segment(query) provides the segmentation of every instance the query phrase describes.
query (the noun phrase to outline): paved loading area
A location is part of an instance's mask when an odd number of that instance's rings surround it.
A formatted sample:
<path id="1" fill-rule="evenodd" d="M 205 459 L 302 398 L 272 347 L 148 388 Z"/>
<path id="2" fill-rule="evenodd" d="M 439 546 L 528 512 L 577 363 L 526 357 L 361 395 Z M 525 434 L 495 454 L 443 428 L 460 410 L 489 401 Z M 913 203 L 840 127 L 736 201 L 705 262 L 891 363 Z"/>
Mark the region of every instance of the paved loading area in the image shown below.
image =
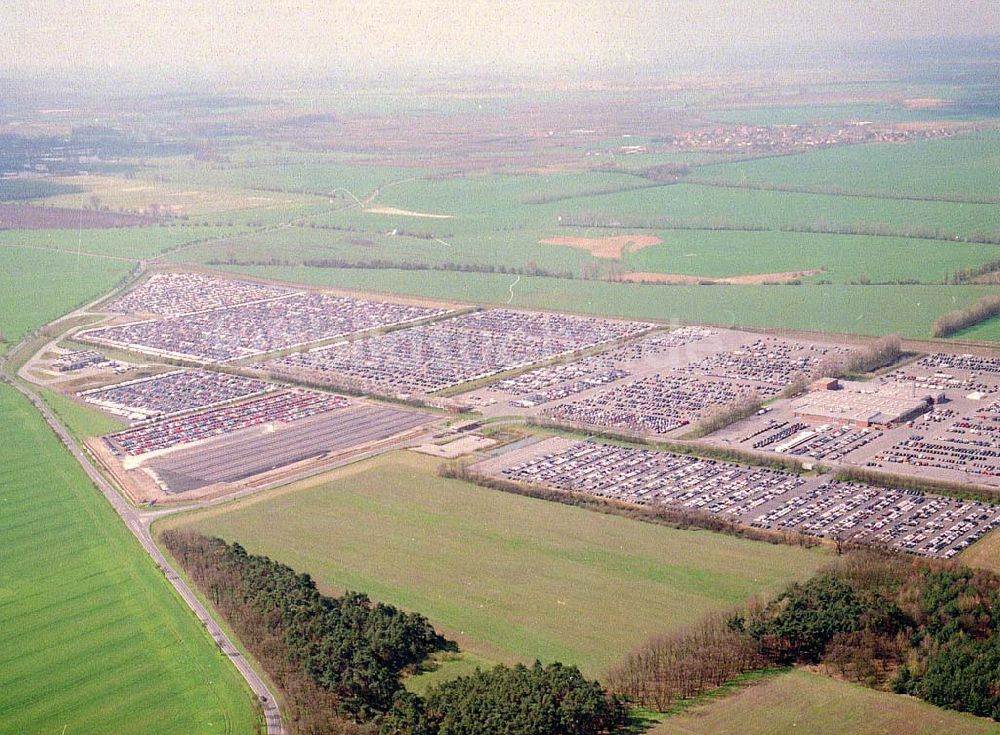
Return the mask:
<path id="1" fill-rule="evenodd" d="M 359 404 L 351 407 L 283 425 L 258 426 L 221 437 L 208 442 L 149 461 L 145 466 L 167 493 L 174 494 L 198 489 L 213 484 L 235 482 L 298 462 L 318 458 L 395 436 L 435 420 L 433 415 L 409 410 Z"/>

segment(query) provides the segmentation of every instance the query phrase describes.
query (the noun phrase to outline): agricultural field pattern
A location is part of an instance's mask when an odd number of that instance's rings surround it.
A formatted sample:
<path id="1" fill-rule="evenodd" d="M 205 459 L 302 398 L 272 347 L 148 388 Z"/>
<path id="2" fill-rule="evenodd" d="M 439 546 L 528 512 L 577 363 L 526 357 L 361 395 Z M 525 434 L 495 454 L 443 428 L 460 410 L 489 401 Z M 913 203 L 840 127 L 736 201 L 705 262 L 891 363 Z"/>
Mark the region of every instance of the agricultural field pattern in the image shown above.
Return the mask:
<path id="1" fill-rule="evenodd" d="M 710 0 L 671 19 L 643 1 L 614 13 L 597 3 L 462 9 L 408 0 L 388 9 L 213 7 L 199 1 L 185 9 L 111 10 L 0 9 L 12 60 L 0 62 L 0 633 L 0 734 L 349 735 L 1000 734 L 1000 42 L 1000 15 L 980 2 L 948 11 L 904 0 L 893 10 L 760 7 L 758 17 Z M 757 44 L 781 31 L 789 48 Z"/>

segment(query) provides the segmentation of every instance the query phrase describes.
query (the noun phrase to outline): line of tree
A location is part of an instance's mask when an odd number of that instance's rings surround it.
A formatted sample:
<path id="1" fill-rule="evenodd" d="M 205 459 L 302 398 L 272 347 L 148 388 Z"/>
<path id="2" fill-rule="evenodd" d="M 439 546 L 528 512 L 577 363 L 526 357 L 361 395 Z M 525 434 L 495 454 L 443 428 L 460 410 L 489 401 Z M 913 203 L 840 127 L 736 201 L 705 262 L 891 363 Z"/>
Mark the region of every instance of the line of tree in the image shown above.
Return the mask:
<path id="1" fill-rule="evenodd" d="M 295 264 L 287 258 L 281 258 L 273 257 L 265 259 L 237 259 L 234 255 L 224 259 L 216 258 L 209 259 L 205 261 L 205 265 L 247 266 L 264 267 L 287 267 Z"/>
<path id="2" fill-rule="evenodd" d="M 346 232 L 364 232 L 364 230 L 351 225 L 324 223 L 320 223 L 313 221 L 309 221 L 311 222 L 295 225 L 303 228 L 324 230 Z"/>
<path id="3" fill-rule="evenodd" d="M 521 203 L 526 205 L 543 204 L 581 198 L 660 187 L 675 182 L 671 180 L 662 182 L 639 182 L 631 184 L 612 185 L 567 192 L 539 192 L 527 194 L 521 197 Z"/>
<path id="4" fill-rule="evenodd" d="M 905 278 L 889 279 L 878 281 L 873 281 L 867 273 L 861 272 L 855 279 L 848 281 L 848 285 L 873 286 L 896 285 L 949 285 L 947 274 L 939 281 L 922 281 L 918 279 L 910 278 Z"/>
<path id="5" fill-rule="evenodd" d="M 833 356 L 826 359 L 813 371 L 813 377 L 843 377 L 873 372 L 892 365 L 899 360 L 902 354 L 902 340 L 896 335 L 886 335 L 863 347 L 854 349 L 846 354 Z"/>
<path id="6" fill-rule="evenodd" d="M 574 275 L 567 271 L 554 271 L 539 267 L 533 260 L 522 266 L 511 266 L 499 264 L 487 264 L 463 263 L 447 261 L 439 264 L 405 262 L 377 259 L 358 261 L 336 258 L 308 259 L 303 261 L 303 266 L 317 268 L 345 268 L 423 270 L 458 272 L 495 273 L 515 275 L 538 276 L 566 279 L 573 279 Z"/>
<path id="7" fill-rule="evenodd" d="M 565 227 L 613 229 L 776 232 L 870 236 L 982 244 L 1000 244 L 1000 231 L 975 231 L 963 234 L 958 232 L 918 225 L 906 227 L 894 227 L 884 223 L 860 222 L 851 223 L 820 221 L 805 224 L 797 223 L 774 226 L 758 222 L 736 220 L 723 217 L 685 218 L 618 215 L 589 212 L 576 212 L 559 214 L 558 225 Z"/>
<path id="8" fill-rule="evenodd" d="M 444 239 L 451 239 L 455 234 L 448 232 L 438 234 L 433 232 L 409 230 L 401 228 L 397 228 L 393 231 L 395 236 L 402 237 L 407 237 L 415 239 L 427 240 Z"/>
<path id="9" fill-rule="evenodd" d="M 641 434 L 618 431 L 563 419 L 554 419 L 542 416 L 531 416 L 526 419 L 527 425 L 554 430 L 564 430 L 590 437 L 657 449 L 683 455 L 693 455 L 709 459 L 714 459 L 786 471 L 798 474 L 804 471 L 802 460 L 795 456 L 783 455 L 730 445 L 714 445 L 666 440 L 651 441 Z M 829 471 L 823 465 L 823 471 Z"/>
<path id="10" fill-rule="evenodd" d="M 991 295 L 982 297 L 978 301 L 966 308 L 948 312 L 936 319 L 932 326 L 931 337 L 946 337 L 983 321 L 1000 316 L 1000 296 Z"/>
<path id="11" fill-rule="evenodd" d="M 291 735 L 552 735 L 604 735 L 621 731 L 627 720 L 625 706 L 597 682 L 585 679 L 576 667 L 559 664 L 508 667 L 498 666 L 431 687 L 423 698 L 402 688 L 401 676 L 419 669 L 431 652 L 459 649 L 439 635 L 423 616 L 374 602 L 358 591 L 332 598 L 318 593 L 314 580 L 264 556 L 248 554 L 242 546 L 183 530 L 168 530 L 161 534 L 161 540 L 268 673 L 282 693 Z"/>
<path id="12" fill-rule="evenodd" d="M 648 167 L 639 171 L 638 175 L 653 181 L 665 183 L 675 183 L 690 173 L 690 165 L 682 163 L 668 163 Z"/>
<path id="13" fill-rule="evenodd" d="M 285 694 L 293 733 L 361 731 L 349 727 L 388 710 L 401 686 L 401 674 L 419 666 L 433 651 L 457 648 L 438 634 L 425 617 L 373 602 L 362 593 L 348 592 L 338 598 L 321 595 L 309 575 L 301 574 L 264 556 L 248 554 L 242 546 L 183 530 L 166 530 L 160 538 Z"/>
<path id="14" fill-rule="evenodd" d="M 805 582 L 795 583 L 768 601 L 755 600 L 723 621 L 716 616 L 682 633 L 657 637 L 639 647 L 609 674 L 610 691 L 632 702 L 657 709 L 715 687 L 737 675 L 764 666 L 804 664 L 819 666 L 828 673 L 871 687 L 914 695 L 936 705 L 1000 720 L 1000 576 L 952 563 L 865 550 L 850 553 Z"/>
<path id="15" fill-rule="evenodd" d="M 990 503 L 1000 503 L 1000 491 L 989 487 L 973 485 L 968 481 L 955 481 L 936 479 L 924 476 L 896 474 L 866 467 L 852 466 L 845 466 L 837 472 L 835 479 L 842 481 L 859 483 L 881 487 L 910 490 L 923 493 L 925 492 L 965 499 L 978 500 Z"/>
<path id="16" fill-rule="evenodd" d="M 733 629 L 724 615 L 712 614 L 693 626 L 675 633 L 655 636 L 627 655 L 625 659 L 611 670 L 606 678 L 610 689 L 628 701 L 659 712 L 665 711 L 679 700 L 692 698 L 709 690 L 717 688 L 743 674 L 766 666 L 768 662 L 751 638 Z"/>
<path id="17" fill-rule="evenodd" d="M 958 192 L 948 193 L 929 193 L 909 194 L 885 190 L 859 190 L 834 186 L 749 182 L 741 182 L 712 178 L 697 178 L 688 178 L 685 183 L 720 188 L 830 195 L 837 196 L 912 201 L 922 201 L 985 204 L 1000 204 L 1000 197 L 992 197 Z"/>
<path id="18" fill-rule="evenodd" d="M 488 671 L 477 670 L 474 674 L 458 678 L 430 688 L 424 698 L 404 691 L 397 696 L 392 709 L 382 720 L 381 735 L 599 735 L 621 732 L 628 720 L 625 706 L 618 698 L 609 696 L 599 682 L 586 680 L 577 668 L 556 663 L 544 666 L 537 660 L 533 666 L 498 666 Z"/>
<path id="19" fill-rule="evenodd" d="M 1000 260 L 993 260 L 976 267 L 972 267 L 955 271 L 951 276 L 950 281 L 952 285 L 960 285 L 981 282 L 988 280 L 994 283 L 1000 282 L 997 279 L 996 274 L 1000 273 Z M 983 278 L 990 275 L 991 279 Z"/>
<path id="20" fill-rule="evenodd" d="M 719 515 L 691 509 L 671 506 L 643 506 L 607 498 L 603 498 L 587 493 L 554 489 L 546 486 L 521 483 L 473 472 L 459 461 L 441 464 L 437 473 L 443 477 L 471 482 L 487 488 L 619 516 L 680 529 L 698 528 L 743 538 L 771 543 L 813 547 L 820 543 L 817 538 L 792 531 L 777 531 L 750 527 Z"/>
<path id="21" fill-rule="evenodd" d="M 629 215 L 615 215 L 591 212 L 563 212 L 557 216 L 558 224 L 563 227 L 607 229 L 672 230 L 757 231 L 761 232 L 772 231 L 771 227 L 758 223 L 739 221 L 726 218 L 683 218 Z"/>
<path id="22" fill-rule="evenodd" d="M 762 408 L 763 400 L 758 393 L 754 392 L 744 398 L 733 401 L 727 404 L 714 406 L 709 408 L 702 419 L 686 434 L 685 438 L 693 439 L 703 437 L 757 413 Z"/>
<path id="23" fill-rule="evenodd" d="M 567 271 L 554 271 L 539 267 L 534 261 L 530 261 L 523 266 L 510 266 L 499 264 L 458 263 L 449 261 L 437 264 L 422 262 L 394 261 L 385 259 L 374 259 L 358 260 L 343 258 L 304 259 L 300 265 L 311 268 L 334 269 L 387 269 L 413 271 L 465 272 L 535 276 L 564 279 L 575 279 L 574 273 Z M 224 259 L 209 259 L 205 265 L 246 266 L 254 266 L 261 267 L 294 265 L 289 260 L 276 258 L 258 259 L 238 259 L 234 257 L 228 257 Z"/>

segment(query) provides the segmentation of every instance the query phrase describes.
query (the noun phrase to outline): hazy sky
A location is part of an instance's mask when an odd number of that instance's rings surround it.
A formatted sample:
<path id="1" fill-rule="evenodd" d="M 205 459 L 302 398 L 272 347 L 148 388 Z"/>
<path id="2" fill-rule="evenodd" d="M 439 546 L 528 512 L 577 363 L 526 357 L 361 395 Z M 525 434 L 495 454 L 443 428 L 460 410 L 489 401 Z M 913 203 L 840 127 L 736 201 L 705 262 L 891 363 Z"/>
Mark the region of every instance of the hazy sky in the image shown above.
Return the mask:
<path id="1" fill-rule="evenodd" d="M 321 0 L 4 0 L 0 6 L 0 73 L 8 75 L 103 67 L 118 75 L 153 68 L 201 72 L 216 70 L 277 70 L 305 73 L 424 67 L 555 69 L 584 65 L 600 69 L 729 53 L 764 44 L 817 45 L 928 37 L 978 36 L 1000 34 L 1000 0 L 644 0 L 395 0 L 391 2 Z"/>

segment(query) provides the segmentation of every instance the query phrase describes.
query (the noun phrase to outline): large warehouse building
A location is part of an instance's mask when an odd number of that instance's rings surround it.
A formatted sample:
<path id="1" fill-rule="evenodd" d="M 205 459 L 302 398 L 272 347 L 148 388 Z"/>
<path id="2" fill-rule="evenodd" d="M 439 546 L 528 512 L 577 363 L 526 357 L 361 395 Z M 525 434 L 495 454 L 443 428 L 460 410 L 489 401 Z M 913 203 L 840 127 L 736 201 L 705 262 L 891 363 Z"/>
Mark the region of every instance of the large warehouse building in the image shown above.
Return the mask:
<path id="1" fill-rule="evenodd" d="M 827 380 L 815 383 L 807 395 L 792 402 L 795 417 L 801 420 L 816 423 L 836 423 L 863 427 L 896 425 L 910 420 L 929 410 L 931 406 L 946 399 L 942 392 L 915 391 L 913 386 L 895 382 L 883 383 L 869 383 Z"/>

